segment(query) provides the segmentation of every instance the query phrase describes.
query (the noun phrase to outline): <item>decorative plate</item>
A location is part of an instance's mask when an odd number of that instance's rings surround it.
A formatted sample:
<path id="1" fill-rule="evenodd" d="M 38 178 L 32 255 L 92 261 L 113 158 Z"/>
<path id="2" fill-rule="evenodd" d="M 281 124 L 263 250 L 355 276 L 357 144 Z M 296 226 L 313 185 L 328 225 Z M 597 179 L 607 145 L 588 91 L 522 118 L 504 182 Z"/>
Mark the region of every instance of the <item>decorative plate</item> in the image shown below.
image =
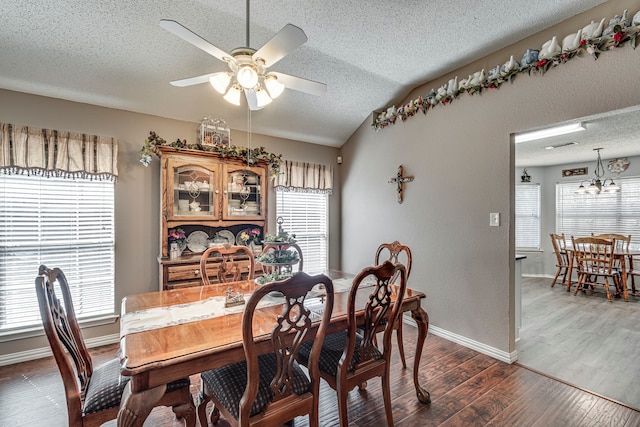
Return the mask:
<path id="1" fill-rule="evenodd" d="M 205 232 L 201 231 L 193 231 L 187 238 L 187 245 L 188 249 L 194 253 L 199 253 L 203 252 L 207 249 L 209 236 Z"/>
<path id="2" fill-rule="evenodd" d="M 228 244 L 233 245 L 234 245 L 236 237 L 235 239 L 235 237 L 231 231 L 225 229 L 218 232 L 218 235 L 226 239 Z"/>
<path id="3" fill-rule="evenodd" d="M 615 159 L 611 160 L 608 164 L 608 168 L 610 172 L 615 173 L 620 173 L 624 171 L 628 168 L 629 164 L 629 162 L 626 158 L 622 158 L 620 159 Z"/>

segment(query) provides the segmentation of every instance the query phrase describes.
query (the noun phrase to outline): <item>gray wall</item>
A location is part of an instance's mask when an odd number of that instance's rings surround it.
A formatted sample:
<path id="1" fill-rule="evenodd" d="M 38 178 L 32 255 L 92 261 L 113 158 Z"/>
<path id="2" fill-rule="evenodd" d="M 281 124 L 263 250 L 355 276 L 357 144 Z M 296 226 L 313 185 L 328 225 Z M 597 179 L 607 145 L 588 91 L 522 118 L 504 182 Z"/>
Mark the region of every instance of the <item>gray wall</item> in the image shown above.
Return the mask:
<path id="1" fill-rule="evenodd" d="M 556 211 L 555 188 L 557 182 L 576 181 L 575 177 L 563 177 L 561 173 L 563 169 L 577 168 L 586 166 L 590 172 L 595 170 L 596 162 L 594 158 L 594 161 L 544 167 L 526 167 L 532 183 L 539 183 L 541 187 L 541 251 L 517 251 L 528 256 L 522 262 L 522 274 L 525 275 L 554 277 L 556 270 L 556 260 L 549 235 L 551 233 L 555 233 L 555 215 Z M 635 177 L 640 176 L 640 156 L 628 157 L 630 164 L 627 170 L 619 176 L 623 177 Z M 515 179 L 519 183 L 523 168 L 516 168 Z M 605 177 L 616 177 L 606 170 Z M 590 179 L 594 177 L 593 172 L 589 175 L 583 179 Z M 603 158 L 603 164 L 607 164 L 609 158 Z"/>
<path id="2" fill-rule="evenodd" d="M 426 292 L 426 307 L 432 326 L 489 349 L 508 354 L 515 352 L 514 326 L 514 266 L 513 195 L 515 182 L 514 147 L 510 134 L 531 128 L 640 104 L 640 82 L 636 72 L 640 66 L 640 52 L 627 47 L 603 54 L 596 62 L 589 56 L 576 58 L 540 76 L 519 75 L 513 83 L 472 96 L 464 95 L 453 102 L 376 132 L 370 127 L 371 119 L 366 120 L 342 148 L 344 160 L 342 178 L 342 268 L 353 272 L 371 263 L 378 243 L 396 239 L 412 247 L 414 262 L 409 285 Z M 638 8 L 637 1 L 615 0 L 567 21 L 417 88 L 405 101 L 427 93 L 455 76 L 463 78 L 480 69 L 488 70 L 507 61 L 511 53 L 519 58 L 527 48 L 537 48 L 555 35 L 561 39 L 592 21 L 622 13 L 626 7 L 634 15 Z M 406 185 L 404 204 L 396 204 L 395 188 L 386 181 L 394 175 L 399 164 L 416 180 Z M 501 227 L 489 227 L 489 215 L 492 211 L 501 213 Z"/>
<path id="3" fill-rule="evenodd" d="M 158 271 L 160 202 L 159 161 L 155 158 L 150 167 L 146 168 L 139 163 L 141 148 L 151 129 L 168 141 L 179 139 L 196 140 L 199 123 L 191 123 L 113 109 L 8 91 L 0 89 L 0 121 L 45 128 L 89 133 L 117 138 L 119 143 L 119 179 L 115 187 L 115 226 L 116 234 L 115 275 L 116 291 L 115 295 L 116 311 L 120 312 L 120 301 L 127 295 L 158 290 Z M 264 146 L 267 151 L 283 154 L 283 159 L 288 159 L 333 165 L 335 192 L 330 198 L 330 268 L 340 268 L 340 169 L 336 163 L 337 149 L 318 145 L 252 134 L 252 146 Z M 49 346 L 45 338 L 40 336 L 0 344 L 0 355 L 33 350 Z M 118 333 L 118 322 L 110 325 L 83 329 L 85 340 Z M 269 230 L 276 230 L 275 217 L 275 198 L 272 189 L 269 195 Z M 247 134 L 231 129 L 232 144 L 246 146 Z M 34 266 L 34 279 L 39 266 Z"/>

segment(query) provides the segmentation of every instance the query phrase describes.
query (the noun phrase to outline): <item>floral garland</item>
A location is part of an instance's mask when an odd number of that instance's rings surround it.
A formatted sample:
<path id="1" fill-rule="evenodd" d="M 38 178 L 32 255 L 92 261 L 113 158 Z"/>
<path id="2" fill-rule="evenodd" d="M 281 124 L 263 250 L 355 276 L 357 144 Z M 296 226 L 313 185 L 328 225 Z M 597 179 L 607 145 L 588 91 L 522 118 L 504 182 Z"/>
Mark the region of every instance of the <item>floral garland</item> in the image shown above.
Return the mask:
<path id="1" fill-rule="evenodd" d="M 154 131 L 150 131 L 149 136 L 145 141 L 143 146 L 140 152 L 141 156 L 140 162 L 145 166 L 149 166 L 154 155 L 158 156 L 157 146 L 165 146 L 182 149 L 196 150 L 215 153 L 223 157 L 237 158 L 245 161 L 249 160 L 250 165 L 256 164 L 260 160 L 265 160 L 269 166 L 270 175 L 275 178 L 279 173 L 282 154 L 276 154 L 267 152 L 264 147 L 253 148 L 249 150 L 245 147 L 240 147 L 233 145 L 228 146 L 224 145 L 216 145 L 188 144 L 186 140 L 182 140 L 178 139 L 174 142 L 168 142 L 159 136 Z"/>
<path id="2" fill-rule="evenodd" d="M 627 26 L 626 10 L 622 17 L 618 16 L 610 21 L 610 29 L 605 36 L 581 38 L 577 47 L 573 49 L 560 52 L 549 58 L 538 59 L 535 49 L 534 61 L 528 64 L 519 64 L 511 57 L 510 61 L 493 69 L 485 76 L 484 70 L 475 73 L 459 83 L 456 78 L 451 80 L 437 90 L 433 90 L 424 97 L 420 96 L 397 109 L 393 106 L 382 112 L 377 112 L 372 125 L 376 131 L 395 124 L 398 118 L 404 121 L 420 112 L 426 115 L 428 110 L 438 105 L 447 105 L 463 94 L 473 95 L 487 89 L 498 89 L 504 82 L 512 82 L 517 75 L 523 73 L 544 75 L 549 69 L 568 62 L 572 58 L 588 54 L 596 60 L 601 53 L 613 50 L 627 43 L 635 50 L 640 27 L 636 21 L 640 19 L 640 11 L 633 17 L 633 26 Z M 529 54 L 532 50 L 528 50 L 525 55 Z"/>

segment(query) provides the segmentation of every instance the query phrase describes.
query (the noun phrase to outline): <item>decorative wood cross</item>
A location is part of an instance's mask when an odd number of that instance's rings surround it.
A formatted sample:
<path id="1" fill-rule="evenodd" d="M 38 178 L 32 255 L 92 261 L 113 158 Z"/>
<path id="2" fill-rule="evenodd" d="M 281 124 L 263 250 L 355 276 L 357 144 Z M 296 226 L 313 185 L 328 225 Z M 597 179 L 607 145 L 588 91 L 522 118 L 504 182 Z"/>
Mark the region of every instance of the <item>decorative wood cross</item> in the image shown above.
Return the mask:
<path id="1" fill-rule="evenodd" d="M 404 183 L 410 182 L 414 180 L 414 176 L 403 176 L 403 168 L 400 164 L 397 171 L 397 175 L 389 180 L 388 182 L 397 184 L 397 188 L 398 198 L 397 200 L 399 204 L 403 203 L 403 193 Z"/>

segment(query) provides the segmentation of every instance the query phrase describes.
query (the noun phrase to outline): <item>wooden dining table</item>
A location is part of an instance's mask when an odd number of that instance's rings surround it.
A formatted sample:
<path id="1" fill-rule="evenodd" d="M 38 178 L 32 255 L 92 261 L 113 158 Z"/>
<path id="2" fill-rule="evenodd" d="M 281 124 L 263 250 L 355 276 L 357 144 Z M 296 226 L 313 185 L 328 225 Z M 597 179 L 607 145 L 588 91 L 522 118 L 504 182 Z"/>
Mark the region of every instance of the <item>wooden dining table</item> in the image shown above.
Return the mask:
<path id="1" fill-rule="evenodd" d="M 632 265 L 632 257 L 636 256 L 640 256 L 640 250 L 636 249 L 632 249 L 622 250 L 614 249 L 614 257 L 620 261 L 620 270 L 625 274 L 621 274 L 623 289 L 623 298 L 625 302 L 629 301 L 628 292 L 627 271 L 628 271 L 627 264 Z M 566 289 L 569 293 L 572 283 L 571 278 L 574 267 L 575 259 L 575 251 L 571 245 L 567 245 L 565 249 L 567 251 L 569 258 L 569 267 L 567 275 L 567 280 Z"/>
<path id="2" fill-rule="evenodd" d="M 183 313 L 190 312 L 189 307 L 208 303 L 231 292 L 247 295 L 253 292 L 258 285 L 252 280 L 197 287 L 190 287 L 128 296 L 123 299 L 121 314 L 121 337 L 119 354 L 121 362 L 121 375 L 131 377 L 122 399 L 117 426 L 142 426 L 145 418 L 163 394 L 168 383 L 207 370 L 244 360 L 242 341 L 242 306 L 213 317 L 202 316 L 184 322 L 172 320 L 167 310 L 179 310 Z M 413 379 L 418 400 L 423 403 L 430 403 L 430 395 L 419 383 L 418 373 L 420 360 L 429 325 L 428 315 L 420 304 L 426 297 L 424 293 L 407 288 L 402 305 L 402 312 L 410 312 L 418 327 L 418 338 L 416 344 L 413 371 Z M 354 275 L 332 270 L 324 273 L 334 281 L 334 306 L 328 334 L 347 329 L 347 304 L 349 286 L 337 286 L 338 281 L 349 284 Z M 150 328 L 135 326 L 136 319 L 146 325 L 145 314 L 158 321 L 165 319 L 168 324 Z M 266 353 L 268 334 L 265 334 L 262 347 Z M 360 300 L 364 308 L 367 295 L 363 294 Z"/>

